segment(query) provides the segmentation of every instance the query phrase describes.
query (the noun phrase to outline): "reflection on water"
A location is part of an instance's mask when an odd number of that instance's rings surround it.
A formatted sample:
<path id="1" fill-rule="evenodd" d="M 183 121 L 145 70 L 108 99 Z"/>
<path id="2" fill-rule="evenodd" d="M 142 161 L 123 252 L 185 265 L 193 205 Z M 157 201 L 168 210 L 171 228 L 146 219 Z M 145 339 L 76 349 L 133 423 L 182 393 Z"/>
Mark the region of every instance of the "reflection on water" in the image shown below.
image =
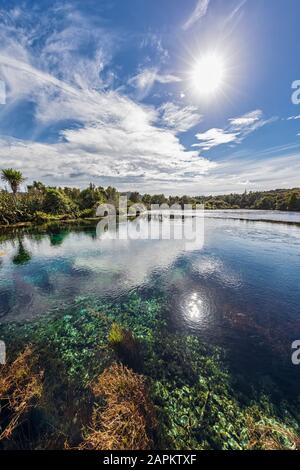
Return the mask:
<path id="1" fill-rule="evenodd" d="M 193 329 L 203 328 L 208 322 L 211 311 L 209 302 L 205 295 L 202 295 L 198 292 L 193 292 L 182 296 L 180 305 L 185 322 Z"/>
<path id="2" fill-rule="evenodd" d="M 105 300 L 116 303 L 123 296 L 136 291 L 144 297 L 151 297 L 159 293 L 165 296 L 167 307 L 166 314 L 170 328 L 182 331 L 193 331 L 213 343 L 224 345 L 248 368 L 270 367 L 255 356 L 262 345 L 268 345 L 269 349 L 289 358 L 291 341 L 300 338 L 300 228 L 296 226 L 215 218 L 207 218 L 205 225 L 205 244 L 191 251 L 185 251 L 185 242 L 180 240 L 129 240 L 97 239 L 95 227 L 74 230 L 56 228 L 47 233 L 18 234 L 14 237 L 4 239 L 0 245 L 0 317 L 2 322 L 30 320 L 51 311 L 60 311 L 67 306 L 75 306 L 85 300 L 96 303 Z M 126 230 L 124 224 L 118 229 Z"/>
<path id="3" fill-rule="evenodd" d="M 212 218 L 223 218 L 247 220 L 262 221 L 284 222 L 294 224 L 300 224 L 300 212 L 273 211 L 257 210 L 240 209 L 236 210 L 228 209 L 227 210 L 209 211 L 205 211 L 206 216 Z"/>

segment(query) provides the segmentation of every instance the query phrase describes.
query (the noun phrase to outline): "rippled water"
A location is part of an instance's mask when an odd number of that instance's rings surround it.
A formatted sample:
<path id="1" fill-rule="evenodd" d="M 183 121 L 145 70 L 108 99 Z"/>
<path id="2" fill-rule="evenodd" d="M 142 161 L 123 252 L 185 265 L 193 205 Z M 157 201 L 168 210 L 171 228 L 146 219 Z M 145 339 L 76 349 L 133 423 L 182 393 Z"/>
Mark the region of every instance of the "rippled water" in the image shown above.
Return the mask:
<path id="1" fill-rule="evenodd" d="M 296 225 L 278 224 L 241 220 L 238 210 L 233 216 L 222 218 L 222 212 L 217 212 L 205 219 L 205 239 L 203 248 L 186 251 L 184 242 L 177 240 L 112 240 L 108 238 L 100 241 L 96 236 L 95 227 L 77 229 L 57 228 L 41 234 L 36 231 L 29 234 L 18 232 L 13 235 L 2 234 L 0 248 L 0 322 L 32 320 L 51 311 L 56 313 L 85 299 L 96 302 L 102 298 L 116 303 L 124 296 L 136 291 L 142 296 L 151 297 L 161 293 L 165 296 L 167 308 L 165 313 L 170 329 L 180 332 L 192 331 L 211 343 L 226 346 L 233 367 L 238 367 L 239 373 L 250 374 L 257 371 L 268 372 L 282 384 L 287 383 L 289 387 L 299 384 L 299 367 L 291 366 L 291 342 L 300 338 L 300 227 Z M 276 361 L 283 358 L 288 365 L 284 372 L 278 367 Z M 295 222 L 295 214 L 284 214 L 285 220 Z"/>

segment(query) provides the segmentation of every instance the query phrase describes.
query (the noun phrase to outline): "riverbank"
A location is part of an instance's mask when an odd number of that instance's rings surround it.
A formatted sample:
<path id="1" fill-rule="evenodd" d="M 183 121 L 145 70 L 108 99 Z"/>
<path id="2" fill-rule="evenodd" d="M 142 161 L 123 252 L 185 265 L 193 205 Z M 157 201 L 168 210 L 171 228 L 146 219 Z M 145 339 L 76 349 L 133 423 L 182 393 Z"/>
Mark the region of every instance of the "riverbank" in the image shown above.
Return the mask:
<path id="1" fill-rule="evenodd" d="M 10 230 L 8 229 L 28 228 L 41 227 L 45 226 L 45 227 L 53 225 L 62 224 L 62 225 L 67 224 L 71 224 L 69 225 L 75 224 L 96 223 L 102 219 L 99 217 L 89 217 L 87 218 L 69 218 L 71 219 L 60 218 L 50 219 L 46 222 L 41 223 L 33 222 L 21 222 L 14 224 L 4 225 L 0 225 L 0 228 Z"/>
<path id="2" fill-rule="evenodd" d="M 204 210 L 204 214 L 205 218 L 213 218 L 232 219 L 242 221 L 265 222 L 300 226 L 300 212 L 272 211 L 274 210 L 267 211 L 251 209 L 247 210 L 234 209 L 222 210 L 215 209 L 213 210 Z M 54 218 L 49 217 L 45 220 L 38 223 L 35 221 L 25 222 L 21 222 L 14 224 L 4 225 L 0 225 L 1 229 L 32 227 L 45 225 L 45 226 L 53 224 L 74 224 L 97 223 L 104 217 L 97 217 L 73 218 L 75 217 L 68 218 L 65 216 L 52 217 Z M 127 216 L 128 220 L 132 220 L 136 216 Z M 185 213 L 187 214 L 181 213 L 188 218 L 190 210 Z M 151 210 L 144 214 L 151 215 Z M 155 215 L 158 211 L 154 211 Z M 291 218 L 296 220 L 290 220 Z"/>

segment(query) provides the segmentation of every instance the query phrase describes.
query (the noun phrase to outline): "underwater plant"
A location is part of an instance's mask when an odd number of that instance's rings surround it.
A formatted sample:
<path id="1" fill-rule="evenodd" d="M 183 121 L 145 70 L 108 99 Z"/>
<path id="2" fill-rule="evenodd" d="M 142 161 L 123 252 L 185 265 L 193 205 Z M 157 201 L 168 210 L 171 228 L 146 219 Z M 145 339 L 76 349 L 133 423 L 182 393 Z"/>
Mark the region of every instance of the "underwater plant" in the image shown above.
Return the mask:
<path id="1" fill-rule="evenodd" d="M 92 387 L 93 392 L 96 398 L 104 398 L 106 403 L 103 409 L 99 404 L 95 404 L 92 416 L 92 422 L 83 442 L 80 446 L 81 449 L 110 450 L 144 450 L 152 448 L 153 444 L 151 435 L 157 424 L 153 405 L 149 398 L 148 392 L 144 377 L 134 372 L 121 364 L 115 363 L 105 370 L 100 376 L 97 381 Z"/>
<path id="2" fill-rule="evenodd" d="M 125 364 L 134 369 L 140 369 L 140 364 L 139 343 L 136 339 L 131 331 L 124 328 L 117 323 L 113 323 L 110 330 L 108 337 L 108 343 L 114 350 L 117 355 Z"/>
<path id="3" fill-rule="evenodd" d="M 246 413 L 246 421 L 249 438 L 248 448 L 252 450 L 300 450 L 300 437 L 293 428 L 289 427 L 274 417 L 270 416 L 262 415 L 261 410 L 257 405 L 254 405 L 248 409 Z"/>
<path id="4" fill-rule="evenodd" d="M 221 449 L 299 449 L 299 420 L 298 402 L 285 401 L 279 393 L 270 394 L 270 384 L 266 382 L 253 389 L 235 376 L 227 367 L 227 353 L 223 349 L 211 346 L 195 335 L 180 334 L 165 327 L 163 304 L 161 297 L 144 300 L 136 293 L 113 304 L 98 301 L 92 302 L 89 296 L 76 298 L 76 307 L 61 309 L 35 322 L 0 326 L 0 335 L 8 344 L 10 357 L 19 357 L 29 343 L 36 352 L 29 376 L 34 377 L 42 367 L 45 372 L 41 379 L 43 388 L 42 399 L 38 401 L 38 406 L 20 417 L 21 429 L 5 440 L 5 448 L 49 448 L 116 449 L 170 449 L 174 450 Z M 0 414 L 1 433 L 7 424 L 6 417 L 12 416 L 12 410 L 7 406 Z M 24 429 L 30 429 L 30 435 L 26 441 L 20 442 L 20 436 Z M 7 393 L 7 397 L 13 393 L 13 386 Z M 36 398 L 30 402 L 35 407 Z M 36 431 L 32 433 L 32 422 Z"/>

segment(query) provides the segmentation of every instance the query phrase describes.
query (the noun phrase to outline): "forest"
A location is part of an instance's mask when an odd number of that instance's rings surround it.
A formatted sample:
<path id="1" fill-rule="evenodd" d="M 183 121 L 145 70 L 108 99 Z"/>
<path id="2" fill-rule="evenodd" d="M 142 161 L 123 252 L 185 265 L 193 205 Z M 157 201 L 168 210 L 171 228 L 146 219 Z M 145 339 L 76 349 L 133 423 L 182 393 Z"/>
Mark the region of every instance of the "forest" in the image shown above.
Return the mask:
<path id="1" fill-rule="evenodd" d="M 240 209 L 271 210 L 288 211 L 300 211 L 300 188 L 288 189 L 277 189 L 269 191 L 251 191 L 240 194 L 233 193 L 224 195 L 174 196 L 167 196 L 163 194 L 141 194 L 137 192 L 119 192 L 116 188 L 109 186 L 105 188 L 91 183 L 84 189 L 73 187 L 59 187 L 47 186 L 41 182 L 35 181 L 27 187 L 26 191 L 20 192 L 21 186 L 26 180 L 20 171 L 12 169 L 2 169 L 1 178 L 5 185 L 5 189 L 0 190 L 0 225 L 9 225 L 27 223 L 39 224 L 54 220 L 66 220 L 95 218 L 96 210 L 99 204 L 104 203 L 118 204 L 119 197 L 125 194 L 128 198 L 128 204 L 143 203 L 149 210 L 152 204 L 166 204 L 171 205 L 179 203 L 183 208 L 185 204 L 203 204 L 206 210 Z"/>

